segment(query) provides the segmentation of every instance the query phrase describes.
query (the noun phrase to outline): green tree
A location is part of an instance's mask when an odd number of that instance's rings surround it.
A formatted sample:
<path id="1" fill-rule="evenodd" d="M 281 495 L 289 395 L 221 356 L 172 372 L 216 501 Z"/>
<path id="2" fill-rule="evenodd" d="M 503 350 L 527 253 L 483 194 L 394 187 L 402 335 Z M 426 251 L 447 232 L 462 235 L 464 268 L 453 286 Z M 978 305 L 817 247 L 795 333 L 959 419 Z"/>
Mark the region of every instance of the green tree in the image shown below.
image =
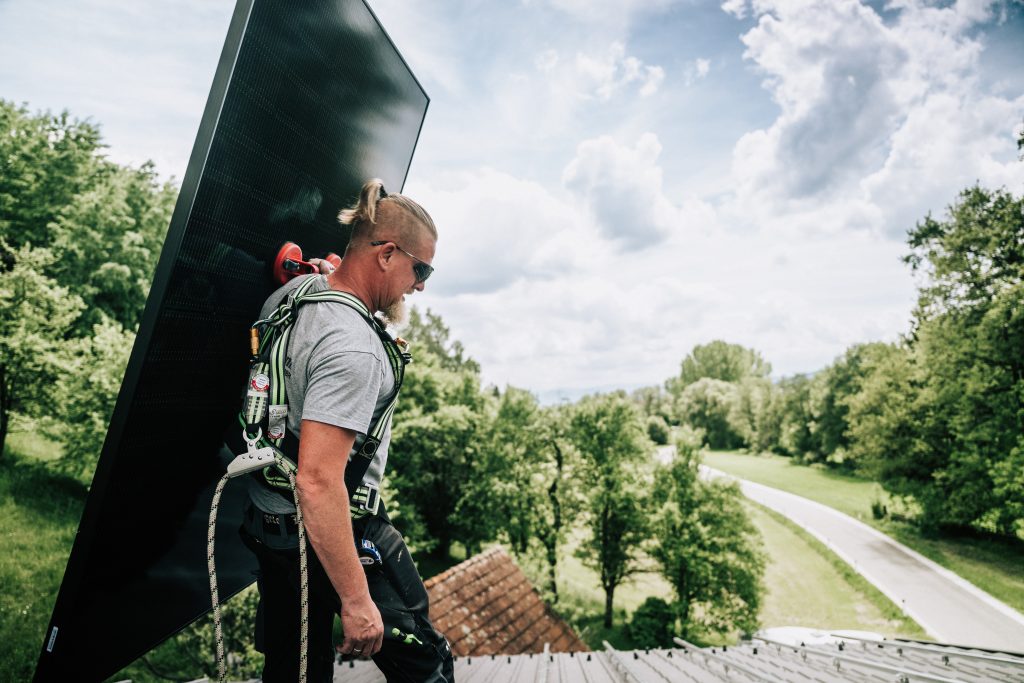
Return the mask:
<path id="1" fill-rule="evenodd" d="M 782 418 L 779 427 L 778 451 L 786 455 L 803 458 L 813 459 L 818 450 L 815 437 L 814 410 L 812 402 L 812 379 L 805 375 L 795 375 L 779 381 L 777 385 L 780 396 Z"/>
<path id="2" fill-rule="evenodd" d="M 676 410 L 679 422 L 704 432 L 709 446 L 714 449 L 730 449 L 742 445 L 742 437 L 733 428 L 736 421 L 734 413 L 738 408 L 738 396 L 737 385 L 730 382 L 705 377 L 687 385 L 677 399 Z"/>
<path id="3" fill-rule="evenodd" d="M 92 336 L 69 340 L 66 353 L 67 364 L 57 380 L 57 393 L 61 399 L 53 405 L 53 415 L 58 421 L 56 429 L 51 429 L 52 435 L 63 447 L 63 456 L 53 464 L 57 470 L 75 477 L 87 484 L 92 481 L 135 337 L 134 333 L 126 330 L 114 320 L 105 320 L 94 327 Z"/>
<path id="4" fill-rule="evenodd" d="M 574 452 L 564 436 L 565 426 L 564 411 L 556 407 L 541 410 L 532 394 L 509 386 L 499 400 L 488 451 L 484 458 L 488 461 L 487 476 L 478 478 L 474 483 L 475 495 L 484 500 L 499 529 L 506 536 L 513 551 L 520 557 L 536 549 L 541 552 L 547 566 L 547 591 L 553 603 L 558 601 L 557 580 L 558 550 L 564 541 L 567 520 L 572 518 L 579 506 L 573 486 Z"/>
<path id="5" fill-rule="evenodd" d="M 748 377 L 765 378 L 771 374 L 771 366 L 757 351 L 719 340 L 715 340 L 705 345 L 697 345 L 682 362 L 679 378 L 679 390 L 703 378 L 708 378 L 728 382 L 738 382 Z"/>
<path id="6" fill-rule="evenodd" d="M 448 330 L 438 316 L 421 317 L 413 310 L 403 335 L 410 339 L 415 362 L 408 366 L 400 405 L 395 417 L 391 450 L 396 456 L 389 461 L 389 490 L 394 491 L 400 513 L 395 519 L 396 524 L 416 546 L 447 559 L 453 541 L 459 540 L 470 550 L 493 538 L 498 529 L 496 516 L 488 508 L 489 499 L 485 491 L 493 463 L 486 457 L 493 416 L 493 399 L 481 391 L 476 363 L 462 354 L 461 346 L 448 342 Z"/>
<path id="7" fill-rule="evenodd" d="M 0 251 L 6 251 L 6 266 L 0 273 L 0 454 L 9 430 L 12 413 L 17 412 L 32 417 L 42 417 L 60 402 L 54 388 L 59 378 L 67 375 L 67 338 L 68 330 L 84 308 L 83 300 L 40 272 L 56 258 L 51 250 L 32 247 L 28 243 L 15 250 L 9 250 L 0 240 Z"/>
<path id="8" fill-rule="evenodd" d="M 928 217 L 909 232 L 907 261 L 924 282 L 920 289 L 911 342 L 918 371 L 917 458 L 926 467 L 905 465 L 899 471 L 916 473 L 914 480 L 883 479 L 887 489 L 913 480 L 918 490 L 914 495 L 924 508 L 928 523 L 971 527 L 1009 535 L 1024 526 L 1018 511 L 1022 505 L 1020 481 L 1005 463 L 1019 461 L 1024 431 L 1024 320 L 1019 312 L 1024 308 L 1024 200 L 1005 192 L 974 187 L 963 191 L 942 221 Z"/>
<path id="9" fill-rule="evenodd" d="M 54 116 L 48 112 L 32 114 L 25 107 L 0 99 L 0 237 L 16 250 L 29 242 L 43 248 L 51 245 L 54 236 L 51 227 L 61 210 L 70 203 L 77 194 L 94 183 L 95 176 L 104 164 L 98 154 L 102 147 L 99 128 L 90 122 L 72 119 L 66 111 Z"/>
<path id="10" fill-rule="evenodd" d="M 79 294 L 86 304 L 86 311 L 77 324 L 84 334 L 105 317 L 113 319 L 129 330 L 136 328 L 142 313 L 178 191 L 172 185 L 159 183 L 151 163 L 134 170 L 107 163 L 93 177 L 92 185 L 83 189 L 64 206 L 50 225 L 53 249 L 60 257 L 46 269 L 47 273 Z"/>
<path id="11" fill-rule="evenodd" d="M 567 437 L 581 456 L 579 479 L 586 498 L 585 509 L 590 536 L 579 550 L 581 559 L 598 572 L 605 595 L 604 626 L 612 627 L 614 594 L 617 587 L 638 569 L 640 546 L 646 535 L 646 495 L 650 481 L 649 468 L 652 461 L 652 444 L 646 436 L 643 417 L 635 404 L 622 393 L 584 397 L 572 408 Z"/>
<path id="12" fill-rule="evenodd" d="M 742 506 L 741 495 L 736 484 L 717 481 L 703 481 L 698 478 L 700 440 L 692 436 L 677 441 L 677 454 L 671 463 L 657 469 L 654 490 L 655 515 L 652 524 L 651 554 L 658 564 L 661 574 L 673 588 L 676 609 L 685 637 L 699 632 L 729 633 L 737 629 L 749 634 L 755 630 L 762 597 L 765 560 L 757 535 Z"/>
<path id="13" fill-rule="evenodd" d="M 858 344 L 850 347 L 828 367 L 820 373 L 821 395 L 816 407 L 816 440 L 819 451 L 828 461 L 848 469 L 856 468 L 856 460 L 848 456 L 849 440 L 848 398 L 855 395 L 860 391 L 867 372 L 865 364 L 872 356 L 884 353 L 884 344 L 877 342 L 868 344 Z"/>

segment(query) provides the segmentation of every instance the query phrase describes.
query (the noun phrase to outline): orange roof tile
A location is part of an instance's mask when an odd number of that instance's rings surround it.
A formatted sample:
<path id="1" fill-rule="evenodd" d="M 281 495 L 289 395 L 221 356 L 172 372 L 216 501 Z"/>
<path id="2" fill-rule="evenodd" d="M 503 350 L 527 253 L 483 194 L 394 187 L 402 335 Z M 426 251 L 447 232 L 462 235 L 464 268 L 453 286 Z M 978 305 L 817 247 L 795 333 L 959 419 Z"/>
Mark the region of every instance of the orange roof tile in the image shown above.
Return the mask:
<path id="1" fill-rule="evenodd" d="M 512 655 L 543 652 L 545 644 L 549 644 L 551 652 L 589 651 L 587 647 L 570 626 L 548 607 L 522 571 L 501 547 L 495 547 L 453 567 L 425 582 L 430 598 L 430 618 L 436 628 L 445 634 L 456 656 Z"/>

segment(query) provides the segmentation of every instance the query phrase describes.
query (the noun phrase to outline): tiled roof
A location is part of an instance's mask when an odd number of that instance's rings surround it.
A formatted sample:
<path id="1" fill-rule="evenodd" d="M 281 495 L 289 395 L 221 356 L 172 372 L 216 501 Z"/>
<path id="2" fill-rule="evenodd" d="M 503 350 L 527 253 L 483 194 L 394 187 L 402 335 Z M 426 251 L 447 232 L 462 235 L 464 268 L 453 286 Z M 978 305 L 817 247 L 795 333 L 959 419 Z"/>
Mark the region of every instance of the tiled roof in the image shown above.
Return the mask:
<path id="1" fill-rule="evenodd" d="M 457 656 L 508 655 L 542 653 L 548 644 L 551 652 L 580 652 L 588 649 L 571 628 L 546 605 L 523 572 L 501 547 L 495 547 L 445 571 L 425 582 L 430 598 L 430 617 L 436 628 L 445 634 Z"/>
<path id="2" fill-rule="evenodd" d="M 986 681 L 1024 681 L 1024 655 L 991 652 L 953 646 L 902 641 L 878 641 L 836 637 L 833 642 L 802 646 L 768 642 L 755 637 L 753 641 L 726 648 L 697 648 L 681 641 L 678 648 L 629 651 L 616 651 L 607 646 L 604 652 L 472 657 L 457 657 L 454 675 L 459 683 L 524 683 L 536 681 L 551 683 L 607 683 L 746 682 L 801 683 L 924 681 L 943 683 Z M 383 677 L 371 662 L 338 664 L 334 681 L 349 683 L 383 683 Z"/>

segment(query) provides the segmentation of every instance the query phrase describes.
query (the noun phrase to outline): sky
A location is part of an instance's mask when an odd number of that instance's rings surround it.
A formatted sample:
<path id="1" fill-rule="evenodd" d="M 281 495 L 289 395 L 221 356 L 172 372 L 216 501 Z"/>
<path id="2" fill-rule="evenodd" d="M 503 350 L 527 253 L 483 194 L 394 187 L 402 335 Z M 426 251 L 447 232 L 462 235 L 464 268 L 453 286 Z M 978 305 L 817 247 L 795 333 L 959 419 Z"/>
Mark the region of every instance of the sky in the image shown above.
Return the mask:
<path id="1" fill-rule="evenodd" d="M 527 388 L 548 403 L 596 391 L 662 384 L 696 345 L 719 339 L 756 349 L 772 364 L 774 377 L 819 371 L 854 343 L 895 340 L 909 329 L 917 283 L 904 262 L 906 232 L 928 213 L 940 217 L 962 188 L 975 184 L 1024 192 L 1024 168 L 1014 144 L 1024 119 L 1024 4 L 1020 0 L 959 2 L 824 0 L 510 0 L 505 2 L 368 0 L 432 100 L 404 191 L 432 213 L 440 233 L 433 278 L 409 302 L 439 313 L 481 368 L 485 384 Z M 151 159 L 165 178 L 183 176 L 234 5 L 222 0 L 0 0 L 0 97 L 99 122 L 112 160 L 135 165 Z"/>

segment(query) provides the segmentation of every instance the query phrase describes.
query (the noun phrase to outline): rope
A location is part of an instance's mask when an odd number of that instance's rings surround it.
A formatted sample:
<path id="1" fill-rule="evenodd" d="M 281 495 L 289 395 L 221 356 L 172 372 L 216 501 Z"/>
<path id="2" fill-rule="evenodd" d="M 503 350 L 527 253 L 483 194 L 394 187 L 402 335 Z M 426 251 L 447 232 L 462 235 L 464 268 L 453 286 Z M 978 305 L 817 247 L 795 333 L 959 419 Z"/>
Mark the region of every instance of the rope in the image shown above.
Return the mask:
<path id="1" fill-rule="evenodd" d="M 301 509 L 296 490 L 295 475 L 291 467 L 287 466 L 282 456 L 275 452 L 275 459 L 278 469 L 286 473 L 295 499 L 296 517 L 299 541 L 300 581 L 300 627 L 299 682 L 306 683 L 307 678 L 308 650 L 308 569 L 305 531 Z M 227 483 L 234 475 L 228 472 L 218 482 L 211 504 L 208 532 L 207 558 L 214 623 L 218 677 L 218 683 L 225 683 L 227 672 L 220 604 L 214 553 L 216 520 L 221 496 Z"/>

